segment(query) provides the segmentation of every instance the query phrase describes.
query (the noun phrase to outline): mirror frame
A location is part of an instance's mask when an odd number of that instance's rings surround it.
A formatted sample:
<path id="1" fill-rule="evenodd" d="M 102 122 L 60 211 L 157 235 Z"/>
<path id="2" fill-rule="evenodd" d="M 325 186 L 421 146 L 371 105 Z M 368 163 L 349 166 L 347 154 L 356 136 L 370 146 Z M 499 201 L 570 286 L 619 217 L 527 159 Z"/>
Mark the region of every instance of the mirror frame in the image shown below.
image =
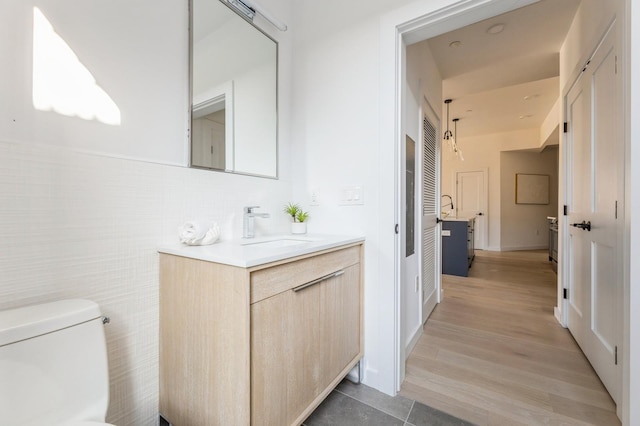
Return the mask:
<path id="1" fill-rule="evenodd" d="M 279 80 L 279 42 L 272 37 L 224 0 L 210 0 L 219 2 L 256 29 L 275 44 L 276 66 L 275 93 L 275 117 L 276 121 L 275 132 L 275 175 L 265 175 L 228 169 L 226 167 L 230 158 L 235 158 L 235 148 L 234 131 L 236 123 L 232 113 L 234 100 L 233 81 L 226 82 L 209 92 L 215 96 L 208 100 L 198 100 L 198 104 L 194 105 L 193 90 L 193 17 L 193 0 L 188 0 L 188 63 L 189 95 L 187 136 L 188 150 L 188 168 L 204 170 L 279 180 L 279 174 Z M 233 150 L 231 154 L 227 148 L 225 162 L 225 169 L 220 169 L 197 166 L 192 164 L 192 153 L 193 149 L 192 142 L 193 113 L 196 108 L 200 109 L 219 102 L 222 98 L 232 105 L 231 109 L 227 108 L 225 112 L 225 139 L 231 137 Z M 232 126 L 226 126 L 229 122 Z M 229 144 L 225 141 L 227 147 Z"/>

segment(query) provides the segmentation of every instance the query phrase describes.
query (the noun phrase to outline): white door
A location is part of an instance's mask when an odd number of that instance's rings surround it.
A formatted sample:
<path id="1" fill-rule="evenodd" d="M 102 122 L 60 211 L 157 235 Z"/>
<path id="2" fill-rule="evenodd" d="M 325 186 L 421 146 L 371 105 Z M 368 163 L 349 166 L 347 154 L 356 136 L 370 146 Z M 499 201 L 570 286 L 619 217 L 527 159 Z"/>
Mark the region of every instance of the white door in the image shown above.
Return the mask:
<path id="1" fill-rule="evenodd" d="M 422 189 L 421 228 L 422 304 L 422 322 L 424 323 L 440 299 L 441 293 L 441 272 L 440 268 L 441 262 L 441 250 L 440 227 L 437 221 L 440 206 L 439 202 L 440 174 L 439 170 L 440 160 L 440 150 L 438 124 L 437 118 L 427 103 L 423 101 L 422 157 Z"/>
<path id="2" fill-rule="evenodd" d="M 622 256 L 619 230 L 622 208 L 617 207 L 622 198 L 622 140 L 620 116 L 621 93 L 619 87 L 619 76 L 616 71 L 616 53 L 613 39 L 615 32 L 612 28 L 566 97 L 567 137 L 567 178 L 568 234 L 566 247 L 568 295 L 568 327 L 614 400 L 619 402 L 621 365 L 617 361 L 617 353 L 620 340 L 622 278 L 619 260 Z"/>
<path id="3" fill-rule="evenodd" d="M 486 248 L 487 222 L 486 208 L 487 204 L 487 193 L 486 189 L 487 183 L 487 173 L 484 169 L 480 171 L 456 172 L 455 180 L 456 184 L 455 198 L 456 202 L 455 209 L 457 217 L 476 217 L 474 232 L 474 248 L 482 250 Z"/>
<path id="4" fill-rule="evenodd" d="M 200 167 L 219 169 L 225 170 L 225 126 L 224 122 L 220 122 L 220 117 L 224 118 L 224 110 L 193 120 L 192 125 L 192 165 Z"/>

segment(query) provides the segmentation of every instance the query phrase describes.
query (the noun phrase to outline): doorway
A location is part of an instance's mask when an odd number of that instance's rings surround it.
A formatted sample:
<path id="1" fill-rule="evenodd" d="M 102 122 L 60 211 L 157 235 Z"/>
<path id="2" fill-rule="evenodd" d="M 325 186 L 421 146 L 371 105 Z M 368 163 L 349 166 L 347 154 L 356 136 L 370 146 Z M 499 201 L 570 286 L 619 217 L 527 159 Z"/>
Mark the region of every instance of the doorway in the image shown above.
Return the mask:
<path id="1" fill-rule="evenodd" d="M 436 16 L 432 15 L 429 17 L 428 15 L 419 23 L 415 20 L 405 26 L 399 26 L 401 35 L 405 30 L 408 34 L 405 38 L 405 42 L 415 41 L 417 37 L 421 37 L 417 34 L 421 34 L 423 35 L 429 32 L 425 29 L 430 23 L 438 29 L 442 29 L 442 15 L 438 15 Z M 500 7 L 509 8 L 498 1 L 493 4 L 493 6 L 500 8 Z M 450 17 L 455 15 L 458 19 L 457 23 L 461 18 L 455 13 L 449 14 L 449 10 L 444 14 Z M 480 8 L 477 4 L 473 6 Z M 439 25 L 435 25 L 436 21 Z M 432 28 L 432 30 L 437 31 L 437 30 Z M 428 21 L 430 17 L 431 21 Z M 466 9 L 467 13 L 468 9 Z"/>

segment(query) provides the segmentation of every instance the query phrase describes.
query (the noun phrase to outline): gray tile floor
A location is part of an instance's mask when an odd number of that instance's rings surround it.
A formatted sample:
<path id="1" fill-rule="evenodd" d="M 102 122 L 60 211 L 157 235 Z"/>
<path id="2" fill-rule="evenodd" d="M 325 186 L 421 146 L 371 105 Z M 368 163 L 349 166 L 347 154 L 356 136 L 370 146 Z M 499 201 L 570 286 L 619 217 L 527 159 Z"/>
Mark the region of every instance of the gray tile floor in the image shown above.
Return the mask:
<path id="1" fill-rule="evenodd" d="M 363 384 L 357 385 L 344 380 L 304 422 L 304 426 L 407 426 L 466 426 L 472 424 L 420 403 L 400 396 L 391 397 Z"/>
<path id="2" fill-rule="evenodd" d="M 303 426 L 472 426 L 472 424 L 420 403 L 400 396 L 391 397 L 363 384 L 357 385 L 345 379 L 337 387 L 313 413 L 304 421 Z M 169 426 L 168 422 L 160 418 L 160 426 Z"/>

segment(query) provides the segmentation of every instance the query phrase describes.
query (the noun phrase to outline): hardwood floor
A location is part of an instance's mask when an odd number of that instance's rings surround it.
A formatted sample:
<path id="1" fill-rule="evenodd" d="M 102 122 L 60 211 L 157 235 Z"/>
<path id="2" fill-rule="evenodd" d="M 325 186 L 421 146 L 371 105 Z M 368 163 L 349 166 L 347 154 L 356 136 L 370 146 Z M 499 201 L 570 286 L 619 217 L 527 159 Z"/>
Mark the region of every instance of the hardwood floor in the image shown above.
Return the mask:
<path id="1" fill-rule="evenodd" d="M 425 324 L 423 334 L 406 363 L 406 377 L 401 389 L 402 395 L 479 425 L 621 425 L 615 413 L 615 405 L 569 332 L 560 326 L 552 314 L 556 299 L 556 277 L 549 264 L 547 251 L 507 252 L 477 252 L 468 278 L 443 275 L 444 297 Z"/>

